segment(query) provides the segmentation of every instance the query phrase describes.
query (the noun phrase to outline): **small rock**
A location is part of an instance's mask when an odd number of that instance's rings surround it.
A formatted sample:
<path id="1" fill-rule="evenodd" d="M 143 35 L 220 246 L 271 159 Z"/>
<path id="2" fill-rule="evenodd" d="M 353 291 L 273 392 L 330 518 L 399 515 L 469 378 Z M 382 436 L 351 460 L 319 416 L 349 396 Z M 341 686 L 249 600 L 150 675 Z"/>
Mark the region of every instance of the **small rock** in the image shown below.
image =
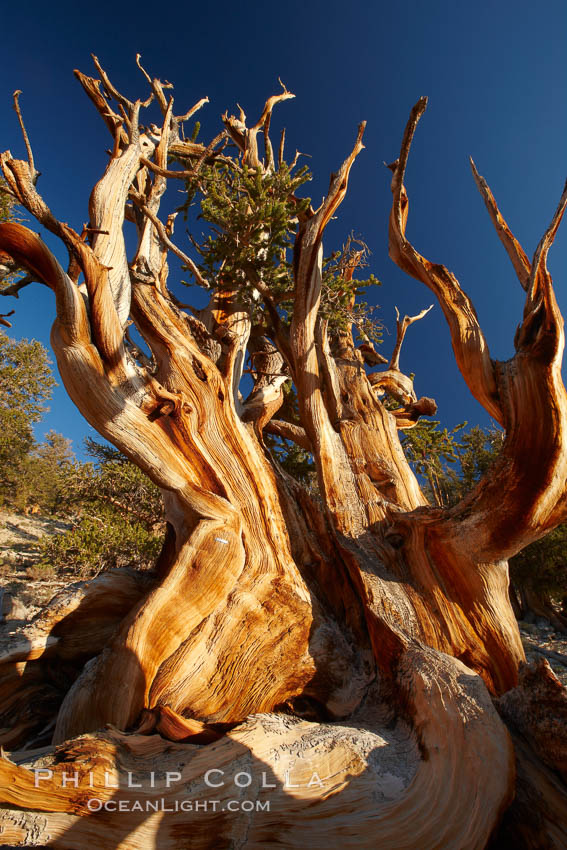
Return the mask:
<path id="1" fill-rule="evenodd" d="M 25 605 L 16 597 L 11 593 L 4 591 L 0 596 L 0 622 L 7 620 L 24 620 L 28 619 L 30 613 Z"/>

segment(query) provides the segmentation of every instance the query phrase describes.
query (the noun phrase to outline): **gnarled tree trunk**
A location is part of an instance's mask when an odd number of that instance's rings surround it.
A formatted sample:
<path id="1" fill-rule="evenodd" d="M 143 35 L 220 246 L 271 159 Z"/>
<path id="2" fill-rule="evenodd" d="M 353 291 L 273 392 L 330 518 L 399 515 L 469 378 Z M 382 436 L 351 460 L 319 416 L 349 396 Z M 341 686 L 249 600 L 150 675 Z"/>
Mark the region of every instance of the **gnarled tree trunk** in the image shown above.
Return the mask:
<path id="1" fill-rule="evenodd" d="M 393 171 L 389 253 L 398 265 L 434 292 L 447 319 L 458 366 L 473 395 L 506 430 L 505 448 L 485 479 L 461 502 L 448 510 L 428 505 L 402 451 L 397 431 L 436 409 L 430 398 L 417 399 L 410 379 L 399 371 L 399 348 L 413 317 L 398 322 L 398 343 L 386 369 L 367 371 L 383 359 L 344 322 L 339 329 L 320 317 L 323 231 L 346 194 L 349 171 L 362 146 L 362 125 L 352 153 L 334 176 L 319 210 L 297 206 L 292 309 L 288 322 L 257 266 L 240 270 L 259 300 L 261 319 L 239 290 L 215 280 L 208 309 L 186 314 L 167 288 L 167 251 L 176 252 L 201 284 L 203 272 L 172 241 L 173 217 L 164 225 L 157 216 L 168 178 L 197 178 L 203 165 L 227 160 L 221 148 L 184 141 L 179 127 L 204 102 L 177 118 L 160 82 L 145 74 L 163 116 L 163 127 L 141 130 L 140 107 L 117 92 L 97 61 L 100 80 L 77 76 L 115 138 L 108 168 L 91 195 L 89 225 L 82 237 L 55 219 L 35 188 L 37 174 L 28 143 L 28 163 L 1 155 L 3 174 L 14 197 L 67 246 L 71 262 L 66 273 L 39 237 L 18 223 L 0 224 L 2 263 L 52 287 L 58 310 L 51 337 L 62 379 L 71 397 L 90 424 L 141 468 L 163 491 L 169 532 L 156 571 L 146 576 L 119 570 L 65 591 L 1 654 L 1 741 L 12 753 L 0 760 L 3 842 L 75 848 L 90 840 L 100 847 L 284 847 L 485 848 L 515 794 L 514 744 L 520 739 L 524 773 L 541 810 L 540 833 L 555 848 L 567 843 L 566 790 L 556 765 L 541 761 L 527 721 L 511 735 L 523 691 L 517 675 L 524 656 L 509 598 L 507 558 L 567 517 L 567 400 L 560 373 L 564 329 L 545 262 L 567 195 L 530 262 L 506 226 L 483 179 L 474 175 L 527 296 L 513 360 L 493 362 L 472 304 L 450 271 L 421 257 L 405 237 L 408 202 L 403 182 L 409 148 L 426 100 L 414 106 Z M 234 161 L 265 179 L 277 171 L 268 133 L 272 108 L 289 92 L 268 99 L 257 125 L 225 115 L 225 131 L 241 154 Z M 320 496 L 315 497 L 281 468 L 264 443 L 264 430 L 293 440 L 313 454 Z M 299 422 L 275 419 L 289 377 L 297 390 Z M 255 385 L 245 401 L 239 391 L 246 352 L 251 353 Z M 126 328 L 130 318 L 151 351 L 151 366 L 130 342 Z M 138 230 L 137 250 L 129 263 L 123 233 L 126 217 Z M 513 690 L 519 696 L 498 713 L 492 699 Z M 258 132 L 265 132 L 265 158 L 258 156 Z M 171 155 L 186 171 L 167 170 Z M 342 273 L 351 282 L 356 258 Z M 565 699 L 559 689 L 549 704 Z"/>

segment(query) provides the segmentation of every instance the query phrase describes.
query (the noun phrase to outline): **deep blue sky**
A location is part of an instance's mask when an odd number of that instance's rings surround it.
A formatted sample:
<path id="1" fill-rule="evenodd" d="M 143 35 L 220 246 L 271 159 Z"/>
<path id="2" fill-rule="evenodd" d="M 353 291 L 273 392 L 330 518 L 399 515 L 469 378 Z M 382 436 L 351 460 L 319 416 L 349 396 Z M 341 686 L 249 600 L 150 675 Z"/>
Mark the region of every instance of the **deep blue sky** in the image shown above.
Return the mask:
<path id="1" fill-rule="evenodd" d="M 41 177 L 38 188 L 57 216 L 78 228 L 86 220 L 89 191 L 104 169 L 110 136 L 71 73 L 74 67 L 92 73 L 91 52 L 96 53 L 118 87 L 131 97 L 146 96 L 145 83 L 134 63 L 136 51 L 150 72 L 175 83 L 176 104 L 180 113 L 206 94 L 211 102 L 201 113 L 204 140 L 220 130 L 220 115 L 240 102 L 251 122 L 256 120 L 267 96 L 278 91 L 278 75 L 298 97 L 281 105 L 273 118 L 274 138 L 285 123 L 288 148 L 308 152 L 315 179 L 307 190 L 317 204 L 327 188 L 329 173 L 340 164 L 352 146 L 359 120 L 368 119 L 365 146 L 353 169 L 348 196 L 327 234 L 326 253 L 337 247 L 352 229 L 363 235 L 372 251 L 371 269 L 384 285 L 372 294 L 386 327 L 394 327 L 394 304 L 412 315 L 434 300 L 426 288 L 399 272 L 387 257 L 387 221 L 390 204 L 389 173 L 381 163 L 395 159 L 411 105 L 425 93 L 430 105 L 416 133 L 406 180 L 411 203 L 408 233 L 418 251 L 452 269 L 473 299 L 494 356 L 503 360 L 513 354 L 513 333 L 522 313 L 522 292 L 469 174 L 469 154 L 491 186 L 513 231 L 531 256 L 556 206 L 567 172 L 567 103 L 564 59 L 567 13 L 563 0 L 548 0 L 538 8 L 533 0 L 404 2 L 310 1 L 217 3 L 153 4 L 105 1 L 93 3 L 37 2 L 3 5 L 2 75 L 0 81 L 0 147 L 24 156 L 11 98 L 14 88 L 23 89 L 21 103 Z M 450 427 L 465 419 L 488 424 L 487 416 L 470 396 L 453 363 L 449 335 L 438 307 L 410 330 L 402 355 L 402 369 L 416 373 L 416 391 L 437 398 L 440 418 Z M 47 340 L 55 309 L 51 293 L 37 285 L 22 292 L 19 302 L 2 301 L 1 312 L 16 306 L 11 334 Z M 37 436 L 52 427 L 73 438 L 76 451 L 89 429 L 59 386 Z M 549 259 L 560 302 L 567 310 L 567 228 L 564 224 Z M 386 335 L 382 353 L 390 352 L 394 337 Z"/>

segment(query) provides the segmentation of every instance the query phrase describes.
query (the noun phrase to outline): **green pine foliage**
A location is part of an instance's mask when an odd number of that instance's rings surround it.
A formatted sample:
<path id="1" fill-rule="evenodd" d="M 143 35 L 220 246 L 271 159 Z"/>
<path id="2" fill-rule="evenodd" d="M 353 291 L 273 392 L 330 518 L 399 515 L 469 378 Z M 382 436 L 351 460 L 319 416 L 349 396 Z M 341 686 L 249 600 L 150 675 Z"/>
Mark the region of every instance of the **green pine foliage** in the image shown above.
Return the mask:
<path id="1" fill-rule="evenodd" d="M 29 455 L 35 445 L 33 425 L 41 420 L 55 383 L 50 367 L 47 352 L 40 342 L 24 339 L 16 341 L 0 330 L 0 503 L 13 504 L 17 501 L 19 482 Z"/>
<path id="2" fill-rule="evenodd" d="M 43 538 L 40 545 L 41 558 L 38 566 L 49 572 L 54 568 L 58 573 L 66 572 L 75 577 L 88 577 L 96 575 L 103 570 L 127 566 L 139 569 L 152 568 L 160 551 L 162 543 L 162 536 L 155 533 L 142 523 L 131 519 L 125 519 L 117 514 L 110 505 L 102 503 L 97 506 L 96 511 L 86 512 L 71 529 L 63 534 Z"/>
<path id="3" fill-rule="evenodd" d="M 365 243 L 351 235 L 341 251 L 335 251 L 330 257 L 325 259 L 323 265 L 321 300 L 319 312 L 320 317 L 327 320 L 331 334 L 344 331 L 352 325 L 361 340 L 381 344 L 383 340 L 382 333 L 382 324 L 375 319 L 373 314 L 376 309 L 360 298 L 369 286 L 380 286 L 381 282 L 371 273 L 368 278 L 345 280 L 345 273 L 354 263 L 359 270 L 366 267 L 369 251 Z"/>
<path id="4" fill-rule="evenodd" d="M 42 514 L 64 516 L 68 499 L 68 481 L 77 464 L 71 448 L 71 441 L 54 431 L 49 431 L 43 442 L 34 444 L 23 460 L 19 470 L 16 483 L 7 501 L 10 506 L 18 511 L 23 511 L 32 506 Z"/>
<path id="5" fill-rule="evenodd" d="M 161 493 L 143 473 L 113 448 L 89 441 L 88 449 L 94 461 L 86 463 L 78 463 L 72 453 L 70 441 L 53 431 L 49 432 L 43 442 L 36 442 L 32 427 L 41 420 L 55 382 L 45 348 L 37 341 L 13 340 L 0 330 L 0 504 L 6 509 L 23 512 L 31 506 L 42 515 L 57 516 L 71 522 L 71 529 L 66 533 L 42 539 L 40 567 L 81 576 L 91 575 L 105 568 L 126 565 L 148 567 L 153 565 L 161 547 L 164 529 Z"/>
<path id="6" fill-rule="evenodd" d="M 40 566 L 81 576 L 94 575 L 104 569 L 126 566 L 149 569 L 153 566 L 162 546 L 164 531 L 163 505 L 159 489 L 135 466 L 114 448 L 87 439 L 87 449 L 94 461 L 75 465 L 67 470 L 65 511 L 72 524 L 70 530 L 63 534 L 44 539 L 41 544 Z"/>
<path id="7" fill-rule="evenodd" d="M 0 221 L 12 220 L 13 216 L 14 200 L 6 190 L 7 185 L 4 179 L 0 177 Z"/>
<path id="8" fill-rule="evenodd" d="M 239 290 L 245 302 L 254 306 L 254 286 L 251 277 L 257 275 L 270 290 L 276 302 L 292 294 L 292 276 L 287 254 L 292 245 L 297 217 L 306 211 L 310 202 L 309 198 L 298 200 L 294 195 L 297 189 L 312 177 L 306 167 L 299 168 L 294 175 L 286 164 L 277 171 L 263 174 L 258 170 L 234 161 L 218 163 L 202 168 L 197 179 L 187 185 L 188 198 L 182 209 L 186 215 L 196 196 L 200 205 L 200 218 L 208 224 L 209 232 L 199 247 L 201 258 L 200 270 L 211 287 L 218 286 Z"/>
<path id="9" fill-rule="evenodd" d="M 308 168 L 282 163 L 278 169 L 262 171 L 247 165 L 237 158 L 224 157 L 223 161 L 201 167 L 197 175 L 186 183 L 187 199 L 180 209 L 187 218 L 194 208 L 199 210 L 198 218 L 206 224 L 207 232 L 199 244 L 193 243 L 200 255 L 199 271 L 209 287 L 238 291 L 244 306 L 248 306 L 252 322 L 262 322 L 264 305 L 258 297 L 257 284 L 267 288 L 284 324 L 291 322 L 294 293 L 293 271 L 291 262 L 293 245 L 299 223 L 306 215 L 310 207 L 310 198 L 299 198 L 296 192 L 313 177 Z M 344 248 L 325 260 L 323 272 L 320 315 L 328 320 L 331 328 L 338 330 L 353 322 L 361 337 L 381 342 L 380 327 L 372 318 L 372 308 L 363 302 L 352 303 L 366 288 L 380 283 L 372 273 L 366 280 L 345 281 L 342 276 L 355 252 L 367 255 L 366 245 L 350 237 Z"/>
<path id="10" fill-rule="evenodd" d="M 312 454 L 293 442 L 279 437 L 264 434 L 264 441 L 282 468 L 290 475 L 306 487 L 313 496 L 318 494 L 316 470 Z M 295 425 L 300 425 L 296 390 L 291 382 L 287 382 L 283 385 L 284 399 L 282 406 L 278 412 L 278 416 Z"/>
<path id="11" fill-rule="evenodd" d="M 567 525 L 560 525 L 541 539 L 529 545 L 511 559 L 510 564 L 511 577 L 514 583 L 521 587 L 528 587 L 541 596 L 546 596 L 559 600 L 567 600 Z"/>
<path id="12" fill-rule="evenodd" d="M 451 430 L 440 428 L 440 422 L 433 420 L 419 420 L 415 427 L 403 432 L 402 445 L 407 458 L 415 473 L 422 479 L 425 492 L 431 503 L 444 506 L 456 501 L 459 485 L 459 463 L 464 445 L 458 441 L 456 435 L 464 429 L 466 423 L 462 423 Z"/>
<path id="13" fill-rule="evenodd" d="M 4 221 L 10 219 L 10 201 L 9 196 L 4 193 L 5 192 L 0 191 L 0 221 Z"/>
<path id="14" fill-rule="evenodd" d="M 416 474 L 422 478 L 425 492 L 431 502 L 440 506 L 450 506 L 465 496 L 490 469 L 504 443 L 504 432 L 497 428 L 485 429 L 479 426 L 474 426 L 465 431 L 465 423 L 451 430 L 440 428 L 439 421 L 420 421 L 416 427 L 405 432 L 403 439 L 404 450 Z M 558 601 L 567 598 L 567 525 L 561 525 L 539 540 L 534 542 L 510 559 L 510 575 L 512 583 L 519 588 L 529 588 L 543 598 L 551 598 Z"/>
<path id="15" fill-rule="evenodd" d="M 440 427 L 440 422 L 433 420 L 420 420 L 414 428 L 403 433 L 402 444 L 406 455 L 415 473 L 423 479 L 425 493 L 431 502 L 440 506 L 448 506 L 454 504 L 473 488 L 480 479 L 488 470 L 503 445 L 504 433 L 498 428 L 485 429 L 479 426 L 473 426 L 465 431 L 466 423 L 462 423 L 451 430 Z"/>

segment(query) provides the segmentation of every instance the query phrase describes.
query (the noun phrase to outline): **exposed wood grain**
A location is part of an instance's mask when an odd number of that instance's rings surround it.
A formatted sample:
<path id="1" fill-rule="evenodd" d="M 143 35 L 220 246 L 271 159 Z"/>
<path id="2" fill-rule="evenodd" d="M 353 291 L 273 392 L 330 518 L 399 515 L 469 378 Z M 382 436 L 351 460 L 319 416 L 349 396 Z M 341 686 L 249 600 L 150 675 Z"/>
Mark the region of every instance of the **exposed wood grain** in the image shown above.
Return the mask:
<path id="1" fill-rule="evenodd" d="M 422 98 L 412 112 L 393 171 L 389 253 L 399 266 L 434 292 L 446 317 L 458 366 L 471 392 L 507 430 L 503 452 L 472 493 L 450 509 L 429 507 L 401 448 L 397 431 L 436 411 L 433 399 L 417 398 L 412 379 L 400 371 L 400 348 L 407 328 L 426 312 L 399 320 L 396 346 L 389 361 L 354 336 L 349 315 L 339 329 L 320 317 L 324 230 L 345 197 L 350 170 L 362 148 L 362 124 L 352 151 L 334 176 L 319 210 L 298 208 L 293 270 L 294 304 L 289 328 L 271 291 L 251 262 L 238 271 L 258 302 L 222 281 L 205 281 L 191 256 L 172 242 L 174 216 L 160 213 L 173 157 L 194 180 L 215 161 L 241 173 L 245 163 L 261 182 L 277 168 L 270 139 L 271 111 L 289 92 L 269 97 L 257 123 L 247 128 L 245 115 L 223 117 L 225 128 L 208 146 L 183 139 L 181 127 L 206 99 L 184 115 L 176 115 L 170 85 L 152 77 L 137 63 L 152 93 L 144 103 L 123 97 L 95 58 L 99 79 L 77 76 L 114 137 L 108 167 L 91 194 L 90 221 L 82 236 L 56 219 L 36 188 L 37 173 L 27 138 L 28 162 L 3 153 L 0 162 L 10 192 L 70 253 L 67 275 L 40 237 L 20 224 L 0 222 L 2 268 L 23 270 L 53 290 L 57 308 L 51 339 L 65 389 L 89 423 L 144 471 L 163 492 L 169 534 L 159 564 L 152 574 L 111 573 L 61 594 L 0 653 L 0 740 L 8 747 L 38 746 L 42 751 L 0 759 L 2 840 L 16 844 L 113 847 L 284 847 L 484 848 L 515 790 L 512 743 L 490 700 L 516 687 L 524 653 L 508 596 L 507 557 L 566 518 L 567 398 L 561 376 L 564 328 L 545 261 L 567 203 L 566 192 L 530 263 L 505 223 L 485 182 L 474 172 L 480 191 L 527 294 L 512 361 L 492 362 L 474 307 L 451 272 L 419 255 L 405 236 L 409 202 L 403 182 L 411 143 L 426 102 Z M 158 787 L 139 791 L 144 800 L 179 801 L 188 789 L 201 801 L 210 798 L 205 772 L 220 768 L 232 772 L 252 767 L 251 800 L 268 800 L 256 776 L 261 766 L 276 783 L 271 813 L 180 811 L 175 815 L 88 811 L 89 791 L 61 782 L 63 771 L 96 772 L 96 792 L 103 800 L 132 802 L 135 795 L 101 787 L 99 776 L 162 771 Z M 556 841 L 565 829 L 563 785 L 546 753 L 544 735 L 526 753 L 514 729 L 520 769 L 529 774 L 546 836 Z M 319 490 L 313 495 L 274 461 L 262 440 L 263 430 L 294 441 L 314 456 Z M 176 253 L 211 294 L 209 305 L 190 317 L 167 289 L 168 251 Z M 274 419 L 290 376 L 297 392 L 300 424 Z M 287 762 L 306 775 L 321 774 L 327 783 L 284 788 Z M 163 123 L 141 133 L 138 113 L 155 98 Z M 130 319 L 152 353 L 145 357 L 124 335 Z M 129 263 L 123 231 L 126 218 L 134 224 L 137 242 Z M 243 402 L 241 380 L 248 354 L 255 387 Z M 164 787 L 163 770 L 179 772 L 185 787 Z M 54 774 L 35 789 L 32 763 Z M 226 802 L 236 791 L 224 785 L 217 795 Z M 359 257 L 343 272 L 350 285 Z M 229 136 L 242 158 L 229 157 Z M 259 132 L 263 132 L 265 156 L 258 154 Z M 54 728 L 58 749 L 47 746 Z"/>

